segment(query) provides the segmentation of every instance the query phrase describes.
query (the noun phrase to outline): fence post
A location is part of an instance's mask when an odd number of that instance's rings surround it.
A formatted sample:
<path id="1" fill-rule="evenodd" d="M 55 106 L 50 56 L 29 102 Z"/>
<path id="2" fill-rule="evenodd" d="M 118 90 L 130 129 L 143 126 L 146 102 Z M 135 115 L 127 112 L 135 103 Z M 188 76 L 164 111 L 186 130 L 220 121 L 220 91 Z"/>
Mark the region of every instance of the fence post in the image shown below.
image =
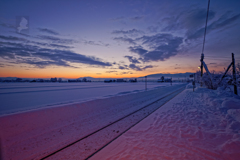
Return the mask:
<path id="1" fill-rule="evenodd" d="M 236 78 L 236 71 L 235 64 L 234 53 L 232 53 L 232 60 L 233 74 L 233 78 L 234 90 L 234 94 L 238 95 L 237 87 Z"/>
<path id="2" fill-rule="evenodd" d="M 145 90 L 147 90 L 147 76 L 145 76 Z"/>

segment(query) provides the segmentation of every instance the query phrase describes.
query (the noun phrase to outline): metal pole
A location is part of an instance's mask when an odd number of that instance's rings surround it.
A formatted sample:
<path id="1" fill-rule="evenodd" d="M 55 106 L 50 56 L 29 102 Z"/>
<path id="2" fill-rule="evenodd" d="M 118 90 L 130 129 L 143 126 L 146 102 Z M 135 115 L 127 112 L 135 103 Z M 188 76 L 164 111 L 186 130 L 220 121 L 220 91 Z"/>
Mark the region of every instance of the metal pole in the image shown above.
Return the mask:
<path id="1" fill-rule="evenodd" d="M 202 52 L 201 56 L 201 60 L 200 58 L 201 64 L 201 86 L 202 88 L 202 83 L 203 69 L 203 64 L 204 54 Z"/>
<path id="2" fill-rule="evenodd" d="M 232 62 L 233 72 L 233 76 L 234 90 L 234 94 L 238 95 L 237 87 L 236 78 L 236 71 L 235 64 L 234 53 L 232 53 Z"/>
<path id="3" fill-rule="evenodd" d="M 145 90 L 147 90 L 147 76 L 145 76 Z"/>

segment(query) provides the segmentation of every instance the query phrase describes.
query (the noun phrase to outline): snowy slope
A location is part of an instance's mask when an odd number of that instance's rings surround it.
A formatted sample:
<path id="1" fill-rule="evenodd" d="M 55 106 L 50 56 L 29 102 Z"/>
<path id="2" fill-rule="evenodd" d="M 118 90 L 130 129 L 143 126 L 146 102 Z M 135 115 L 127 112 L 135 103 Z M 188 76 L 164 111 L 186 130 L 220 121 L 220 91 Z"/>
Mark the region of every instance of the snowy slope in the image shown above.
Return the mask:
<path id="1" fill-rule="evenodd" d="M 219 89 L 215 91 L 202 88 L 196 88 L 196 92 L 192 92 L 192 87 L 187 87 L 188 89 L 183 92 L 168 103 L 163 106 L 151 115 L 131 129 L 91 158 L 91 160 L 100 160 L 133 159 L 137 160 L 148 159 L 160 160 L 169 159 L 200 160 L 204 159 L 225 160 L 239 160 L 240 154 L 240 97 Z"/>

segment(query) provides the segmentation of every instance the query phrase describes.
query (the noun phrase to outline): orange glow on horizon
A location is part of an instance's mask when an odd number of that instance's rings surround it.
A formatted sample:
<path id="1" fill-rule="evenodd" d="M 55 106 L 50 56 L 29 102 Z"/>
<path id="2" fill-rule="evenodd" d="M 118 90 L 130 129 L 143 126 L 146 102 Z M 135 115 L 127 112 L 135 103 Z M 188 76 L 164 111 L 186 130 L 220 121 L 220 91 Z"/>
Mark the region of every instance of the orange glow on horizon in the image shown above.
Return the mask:
<path id="1" fill-rule="evenodd" d="M 141 77 L 152 74 L 160 74 L 158 73 L 167 74 L 185 73 L 188 72 L 195 72 L 198 70 L 190 70 L 192 69 L 184 70 L 166 70 L 163 71 L 159 70 L 159 71 L 156 69 L 152 70 L 138 71 L 132 71 L 133 74 L 121 74 L 121 70 L 117 72 L 109 73 L 104 73 L 107 71 L 104 69 L 98 70 L 97 73 L 93 71 L 89 70 L 89 71 L 84 70 L 80 70 L 65 68 L 49 68 L 39 69 L 35 68 L 28 70 L 22 68 L 18 68 L 13 67 L 9 68 L 0 68 L 0 77 L 9 77 L 30 78 L 54 78 L 52 77 L 63 78 L 76 79 L 82 77 L 103 78 L 134 78 Z"/>

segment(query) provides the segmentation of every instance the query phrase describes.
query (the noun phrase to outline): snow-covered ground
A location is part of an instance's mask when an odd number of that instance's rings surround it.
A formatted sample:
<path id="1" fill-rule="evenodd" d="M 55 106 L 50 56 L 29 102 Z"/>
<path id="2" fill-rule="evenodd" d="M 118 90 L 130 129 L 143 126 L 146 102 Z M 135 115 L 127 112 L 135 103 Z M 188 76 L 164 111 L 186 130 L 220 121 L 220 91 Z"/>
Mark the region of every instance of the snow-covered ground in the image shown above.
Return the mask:
<path id="1" fill-rule="evenodd" d="M 62 104 L 87 101 L 98 98 L 101 98 L 125 94 L 140 92 L 145 90 L 145 82 L 129 83 L 112 83 L 94 82 L 91 83 L 0 83 L 0 103 L 1 101 L 0 110 L 0 115 L 12 113 L 19 111 L 31 110 L 36 108 L 40 108 L 53 106 L 57 105 Z M 170 83 L 147 82 L 147 89 L 155 89 L 159 87 L 170 86 Z M 180 83 L 173 83 L 174 86 Z"/>
<path id="2" fill-rule="evenodd" d="M 157 87 L 162 84 L 152 84 L 152 89 L 140 91 L 135 91 L 138 85 L 138 89 L 144 83 L 134 84 L 120 84 L 115 88 L 119 88 L 118 91 L 125 91 L 126 94 L 121 93 L 114 96 L 107 97 L 100 99 L 96 99 L 79 103 L 77 102 L 42 108 L 37 109 L 26 112 L 22 112 L 15 114 L 0 116 L 0 144 L 1 148 L 0 159 L 6 160 L 11 159 L 15 160 L 26 159 L 39 159 L 50 154 L 59 149 L 101 128 L 118 119 L 131 113 L 164 96 L 187 85 L 185 84 L 178 84 L 171 86 Z M 101 85 L 101 90 L 86 91 L 91 93 L 99 92 L 109 94 L 109 91 L 106 86 L 111 84 L 101 84 Z M 60 96 L 58 100 L 61 101 L 65 96 Z M 49 94 L 47 98 L 51 99 L 51 94 Z M 26 100 L 31 101 L 34 99 L 25 99 Z M 58 91 L 53 91 L 50 93 L 55 93 Z M 93 141 L 93 147 L 96 142 Z M 131 88 L 135 85 L 135 89 Z M 106 88 L 107 92 L 103 92 Z M 76 98 L 80 97 L 80 93 Z M 77 159 L 81 159 L 80 155 Z M 102 85 L 107 85 L 103 88 Z M 42 99 L 38 97 L 39 101 Z"/>
<path id="3" fill-rule="evenodd" d="M 224 90 L 219 89 L 214 91 L 204 88 L 196 88 L 194 93 L 192 90 L 192 86 L 188 86 L 186 90 L 145 119 L 121 136 L 92 157 L 91 160 L 137 159 L 135 160 L 149 159 L 153 160 L 157 159 L 161 160 L 168 159 L 201 160 L 205 159 L 212 160 L 240 160 L 240 97 Z"/>

